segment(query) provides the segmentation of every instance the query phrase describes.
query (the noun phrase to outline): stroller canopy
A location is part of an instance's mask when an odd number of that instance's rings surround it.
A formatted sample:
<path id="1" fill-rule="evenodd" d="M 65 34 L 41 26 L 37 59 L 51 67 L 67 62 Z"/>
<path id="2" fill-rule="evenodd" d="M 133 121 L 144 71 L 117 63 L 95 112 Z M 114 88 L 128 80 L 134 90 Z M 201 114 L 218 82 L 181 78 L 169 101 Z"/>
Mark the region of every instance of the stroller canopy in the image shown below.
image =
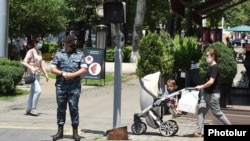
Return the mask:
<path id="1" fill-rule="evenodd" d="M 153 101 L 158 97 L 158 83 L 160 75 L 160 72 L 155 72 L 157 73 L 149 74 L 147 75 L 142 78 L 140 78 L 141 89 L 140 96 L 140 102 L 141 108 L 142 110 L 151 105 L 152 105 Z"/>

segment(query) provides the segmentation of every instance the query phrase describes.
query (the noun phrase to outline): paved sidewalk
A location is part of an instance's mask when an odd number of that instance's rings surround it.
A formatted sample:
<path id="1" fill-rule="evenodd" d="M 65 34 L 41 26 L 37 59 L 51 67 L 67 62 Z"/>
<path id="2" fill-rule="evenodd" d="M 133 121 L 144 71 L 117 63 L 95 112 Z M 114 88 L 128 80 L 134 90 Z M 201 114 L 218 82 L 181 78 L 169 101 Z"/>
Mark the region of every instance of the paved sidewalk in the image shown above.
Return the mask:
<path id="1" fill-rule="evenodd" d="M 38 117 L 24 115 L 25 113 L 27 96 L 23 96 L 10 101 L 2 102 L 1 100 L 0 115 L 0 141 L 48 141 L 52 140 L 51 135 L 53 135 L 57 132 L 56 117 L 56 107 L 55 88 L 54 86 L 55 80 L 51 79 L 47 82 L 45 82 L 45 78 L 41 78 L 41 82 L 42 94 L 39 101 L 37 109 L 39 113 Z M 79 134 L 83 137 L 82 140 L 94 141 L 93 140 L 99 141 L 106 140 L 105 132 L 108 130 L 113 129 L 113 118 L 114 88 L 114 84 L 108 84 L 104 86 L 82 86 L 82 94 L 80 98 L 79 107 L 80 117 Z M 142 135 L 133 135 L 130 128 L 133 123 L 133 117 L 134 113 L 141 112 L 140 105 L 140 86 L 138 78 L 134 78 L 123 82 L 122 81 L 121 100 L 121 113 L 120 126 L 126 126 L 129 134 L 129 140 L 138 141 L 162 141 L 160 140 L 169 141 L 203 141 L 203 138 L 193 138 L 189 136 L 194 132 L 196 125 L 196 117 L 192 115 L 183 116 L 179 118 L 175 119 L 179 125 L 179 129 L 175 136 L 167 137 L 160 135 L 159 129 L 154 129 L 148 126 L 146 133 Z M 59 141 L 70 141 L 72 134 L 71 123 L 68 110 L 64 132 L 64 138 Z M 122 71 L 128 73 L 135 73 L 135 64 L 129 64 L 122 65 Z M 107 63 L 109 64 L 105 67 L 111 71 L 105 71 L 112 73 L 112 67 L 115 64 Z M 164 121 L 173 118 L 169 115 L 164 115 Z M 205 123 L 209 124 L 213 123 L 212 119 L 207 118 Z"/>
<path id="2" fill-rule="evenodd" d="M 39 103 L 37 108 L 39 113 L 38 117 L 24 115 L 25 111 L 26 101 L 27 95 L 8 102 L 1 102 L 0 114 L 0 136 L 1 140 L 15 141 L 19 140 L 28 141 L 44 141 L 51 140 L 51 136 L 57 132 L 56 117 L 56 104 L 55 97 L 54 80 L 51 80 L 47 83 L 43 77 L 41 80 L 41 84 L 43 92 L 40 98 Z M 83 136 L 82 140 L 106 140 L 105 132 L 113 128 L 113 93 L 114 89 L 113 84 L 99 87 L 87 87 L 83 86 L 83 91 L 81 96 L 79 105 L 80 109 L 80 119 L 79 132 L 81 136 Z M 185 135 L 191 134 L 195 128 L 195 119 L 183 118 L 178 119 L 180 128 L 176 136 L 172 137 L 165 137 L 161 136 L 158 129 L 153 129 L 148 126 L 147 134 L 142 135 L 132 135 L 130 129 L 133 122 L 133 113 L 141 112 L 140 108 L 139 97 L 140 89 L 139 82 L 136 78 L 122 83 L 121 121 L 120 126 L 127 126 L 130 140 L 145 140 L 152 141 L 165 139 L 179 141 L 190 139 Z M 65 137 L 62 141 L 72 140 L 70 138 L 72 134 L 70 118 L 68 111 L 67 112 L 67 120 L 65 126 Z M 166 115 L 164 118 L 172 118 Z M 194 140 L 203 140 L 202 138 Z"/>

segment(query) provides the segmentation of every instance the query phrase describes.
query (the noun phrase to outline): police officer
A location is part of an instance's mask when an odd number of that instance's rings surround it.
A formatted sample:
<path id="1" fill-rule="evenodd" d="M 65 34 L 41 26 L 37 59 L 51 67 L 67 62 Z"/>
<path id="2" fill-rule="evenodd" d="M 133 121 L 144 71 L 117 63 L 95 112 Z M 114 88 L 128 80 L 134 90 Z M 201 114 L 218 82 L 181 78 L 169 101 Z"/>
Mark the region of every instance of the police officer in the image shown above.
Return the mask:
<path id="1" fill-rule="evenodd" d="M 68 35 L 64 40 L 65 44 L 65 48 L 58 51 L 55 55 L 52 62 L 51 61 L 51 65 L 50 72 L 58 76 L 56 76 L 56 81 L 55 85 L 56 89 L 57 111 L 57 118 L 58 130 L 57 134 L 53 136 L 53 141 L 63 138 L 63 127 L 65 123 L 66 115 L 67 103 L 69 106 L 69 108 L 71 119 L 73 131 L 73 137 L 76 141 L 80 141 L 80 138 L 78 134 L 79 116 L 78 107 L 78 103 L 81 91 L 81 76 L 87 72 L 87 65 L 84 60 L 84 53 L 80 50 L 77 49 L 77 37 L 74 35 Z"/>

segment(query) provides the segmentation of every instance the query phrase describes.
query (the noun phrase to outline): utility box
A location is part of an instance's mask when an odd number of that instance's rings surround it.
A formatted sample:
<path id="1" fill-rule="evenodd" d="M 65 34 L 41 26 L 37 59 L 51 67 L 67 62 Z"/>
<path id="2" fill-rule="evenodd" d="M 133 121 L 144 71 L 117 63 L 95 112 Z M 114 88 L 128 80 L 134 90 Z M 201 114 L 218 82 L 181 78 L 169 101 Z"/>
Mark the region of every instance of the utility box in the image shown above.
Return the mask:
<path id="1" fill-rule="evenodd" d="M 103 6 L 104 10 L 104 19 L 106 23 L 126 23 L 126 3 L 124 2 L 104 2 Z"/>

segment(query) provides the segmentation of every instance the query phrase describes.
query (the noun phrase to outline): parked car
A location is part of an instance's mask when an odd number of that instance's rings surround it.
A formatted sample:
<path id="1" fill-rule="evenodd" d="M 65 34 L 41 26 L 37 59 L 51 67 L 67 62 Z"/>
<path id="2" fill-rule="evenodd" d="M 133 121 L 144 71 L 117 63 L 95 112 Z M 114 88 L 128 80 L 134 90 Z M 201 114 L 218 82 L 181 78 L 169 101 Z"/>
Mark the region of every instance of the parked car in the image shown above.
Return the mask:
<path id="1" fill-rule="evenodd" d="M 235 46 L 241 46 L 241 39 L 235 39 L 233 41 L 232 39 L 232 44 L 233 48 Z"/>

